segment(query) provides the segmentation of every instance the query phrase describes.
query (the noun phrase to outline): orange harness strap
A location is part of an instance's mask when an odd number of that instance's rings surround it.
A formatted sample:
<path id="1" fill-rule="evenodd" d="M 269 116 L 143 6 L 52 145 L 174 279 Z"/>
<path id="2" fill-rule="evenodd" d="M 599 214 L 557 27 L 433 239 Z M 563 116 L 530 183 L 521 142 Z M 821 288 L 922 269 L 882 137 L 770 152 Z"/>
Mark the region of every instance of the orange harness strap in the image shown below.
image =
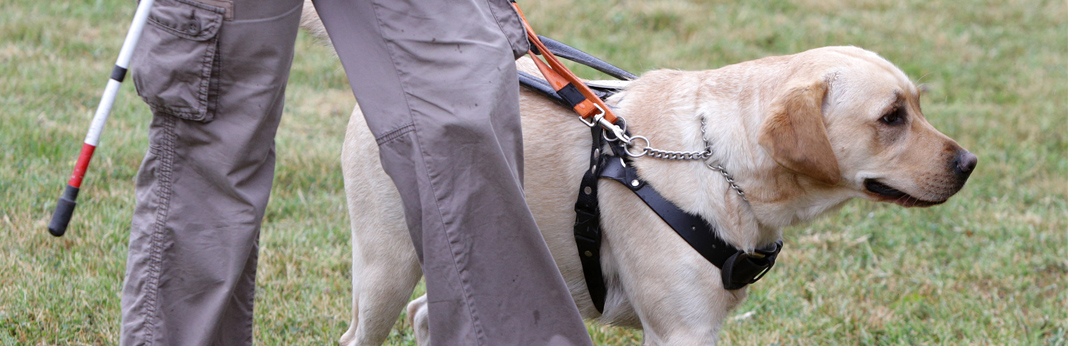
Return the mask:
<path id="1" fill-rule="evenodd" d="M 591 124 L 597 123 L 600 117 L 610 123 L 615 123 L 617 118 L 606 104 L 587 86 L 558 60 L 544 45 L 530 26 L 518 5 L 513 0 L 512 4 L 521 18 L 530 42 L 541 54 L 545 61 L 538 58 L 533 49 L 529 53 L 542 74 L 557 93 L 574 105 L 573 109 L 586 121 Z"/>

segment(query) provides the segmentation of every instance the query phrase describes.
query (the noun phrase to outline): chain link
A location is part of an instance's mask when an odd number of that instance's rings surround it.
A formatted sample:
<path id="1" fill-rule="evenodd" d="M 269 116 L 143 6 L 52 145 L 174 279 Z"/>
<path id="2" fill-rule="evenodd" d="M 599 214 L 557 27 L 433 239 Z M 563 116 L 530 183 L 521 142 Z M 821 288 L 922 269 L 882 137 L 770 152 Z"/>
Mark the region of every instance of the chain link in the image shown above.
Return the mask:
<path id="1" fill-rule="evenodd" d="M 646 147 L 643 149 L 644 155 L 659 159 L 674 160 L 704 160 L 712 156 L 710 148 L 702 152 L 690 151 L 689 152 L 683 151 L 671 151 L 656 149 L 650 147 Z"/>
<path id="2" fill-rule="evenodd" d="M 704 160 L 710 158 L 712 155 L 712 150 L 711 145 L 706 146 L 705 151 L 671 151 L 652 148 L 651 143 L 643 137 L 646 142 L 647 146 L 642 149 L 644 155 L 659 159 L 672 160 Z M 702 117 L 700 129 L 703 140 L 705 133 L 705 122 Z"/>
<path id="3" fill-rule="evenodd" d="M 725 180 L 727 181 L 731 188 L 735 190 L 742 200 L 749 202 L 744 192 L 736 183 L 731 174 L 724 169 L 722 165 L 717 165 L 713 166 L 711 163 L 706 163 L 706 166 L 713 170 L 717 171 L 723 175 Z"/>

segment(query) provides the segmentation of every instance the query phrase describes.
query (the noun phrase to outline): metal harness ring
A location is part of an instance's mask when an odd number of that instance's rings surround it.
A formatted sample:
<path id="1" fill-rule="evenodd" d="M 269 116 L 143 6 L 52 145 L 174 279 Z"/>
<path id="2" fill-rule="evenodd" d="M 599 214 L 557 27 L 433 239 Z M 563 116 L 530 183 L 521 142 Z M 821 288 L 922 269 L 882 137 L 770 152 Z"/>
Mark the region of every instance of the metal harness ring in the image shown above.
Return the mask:
<path id="1" fill-rule="evenodd" d="M 651 144 L 647 138 L 643 136 L 632 136 L 629 141 L 626 141 L 628 145 L 623 147 L 626 154 L 630 157 L 635 158 L 643 156 L 650 150 Z M 640 152 L 636 153 L 631 152 L 630 147 L 633 146 L 638 147 L 634 145 L 635 140 L 639 140 L 639 139 L 645 142 L 645 146 L 643 146 Z"/>

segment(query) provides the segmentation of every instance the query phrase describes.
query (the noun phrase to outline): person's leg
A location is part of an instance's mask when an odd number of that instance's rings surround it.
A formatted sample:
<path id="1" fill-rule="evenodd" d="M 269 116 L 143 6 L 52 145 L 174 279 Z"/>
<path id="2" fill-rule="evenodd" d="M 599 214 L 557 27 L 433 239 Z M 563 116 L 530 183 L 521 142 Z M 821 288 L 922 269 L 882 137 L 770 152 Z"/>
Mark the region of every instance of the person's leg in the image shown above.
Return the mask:
<path id="1" fill-rule="evenodd" d="M 148 150 L 137 177 L 137 204 L 132 223 L 126 274 L 122 295 L 121 345 L 251 345 L 253 302 L 259 230 L 273 180 L 274 160 L 274 137 L 280 118 L 301 8 L 301 0 L 243 0 L 233 3 L 216 0 L 157 0 L 132 65 L 135 86 L 154 112 Z"/>
<path id="2" fill-rule="evenodd" d="M 316 0 L 315 4 L 344 65 L 355 94 L 380 147 L 382 163 L 402 194 L 407 221 L 426 278 L 432 340 L 436 345 L 587 345 L 591 343 L 581 318 L 525 203 L 522 182 L 522 153 L 515 54 L 527 45 L 516 15 L 505 0 L 428 1 L 416 0 Z"/>

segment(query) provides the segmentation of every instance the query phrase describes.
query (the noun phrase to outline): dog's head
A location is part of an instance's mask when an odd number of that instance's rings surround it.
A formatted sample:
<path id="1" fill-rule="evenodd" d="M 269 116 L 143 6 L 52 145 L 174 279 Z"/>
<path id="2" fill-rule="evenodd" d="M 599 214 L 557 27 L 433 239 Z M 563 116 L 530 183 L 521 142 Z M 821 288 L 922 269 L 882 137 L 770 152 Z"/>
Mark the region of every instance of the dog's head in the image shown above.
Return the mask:
<path id="1" fill-rule="evenodd" d="M 891 202 L 908 207 L 916 206 L 923 207 L 942 203 L 961 189 L 976 165 L 977 157 L 934 128 L 920 110 L 920 91 L 901 70 L 874 53 L 853 47 L 829 47 L 804 52 L 792 58 L 800 60 L 784 79 L 769 106 L 759 130 L 758 142 L 776 163 L 799 176 L 834 189 L 846 189 L 871 200 Z"/>

